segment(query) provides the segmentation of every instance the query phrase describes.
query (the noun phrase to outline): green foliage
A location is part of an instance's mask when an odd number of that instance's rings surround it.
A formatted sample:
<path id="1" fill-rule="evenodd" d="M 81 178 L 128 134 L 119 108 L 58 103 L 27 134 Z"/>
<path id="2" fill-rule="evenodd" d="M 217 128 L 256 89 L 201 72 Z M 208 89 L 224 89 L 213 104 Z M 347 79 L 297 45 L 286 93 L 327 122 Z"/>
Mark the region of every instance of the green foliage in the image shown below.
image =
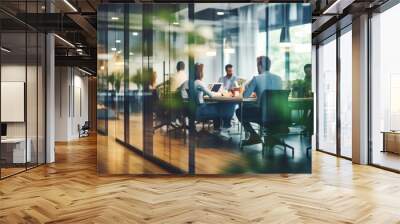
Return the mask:
<path id="1" fill-rule="evenodd" d="M 123 74 L 119 72 L 115 72 L 111 73 L 111 74 L 107 76 L 108 81 L 116 92 L 119 92 L 121 87 L 121 83 L 123 78 Z"/>

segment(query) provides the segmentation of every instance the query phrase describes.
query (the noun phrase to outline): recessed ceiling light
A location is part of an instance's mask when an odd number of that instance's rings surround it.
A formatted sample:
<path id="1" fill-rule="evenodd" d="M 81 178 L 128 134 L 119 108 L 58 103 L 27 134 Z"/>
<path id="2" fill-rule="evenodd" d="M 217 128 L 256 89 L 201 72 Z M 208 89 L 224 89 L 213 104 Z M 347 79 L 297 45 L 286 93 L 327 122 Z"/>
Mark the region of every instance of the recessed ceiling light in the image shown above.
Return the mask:
<path id="1" fill-rule="evenodd" d="M 173 25 L 179 25 L 179 22 L 173 22 Z"/>
<path id="2" fill-rule="evenodd" d="M 112 51 L 116 51 L 117 49 L 114 47 L 111 48 Z"/>
<path id="3" fill-rule="evenodd" d="M 225 14 L 223 13 L 225 12 L 219 11 L 218 10 L 217 15 L 221 16 Z"/>
<path id="4" fill-rule="evenodd" d="M 79 48 L 75 50 L 78 52 L 82 52 L 82 49 Z"/>
<path id="5" fill-rule="evenodd" d="M 64 0 L 64 1 L 74 12 L 78 12 L 78 11 L 68 0 Z"/>
<path id="6" fill-rule="evenodd" d="M 121 40 L 116 40 L 116 43 L 121 43 Z"/>
<path id="7" fill-rule="evenodd" d="M 119 54 L 121 54 L 121 50 L 120 50 L 116 52 Z"/>
<path id="8" fill-rule="evenodd" d="M 84 73 L 90 76 L 93 75 L 93 74 L 85 70 L 78 67 L 78 71 L 79 70 Z"/>
<path id="9" fill-rule="evenodd" d="M 105 69 L 105 66 L 100 66 L 100 69 L 103 70 Z"/>
<path id="10" fill-rule="evenodd" d="M 73 44 L 62 37 L 56 34 L 53 35 L 62 41 L 66 44 L 70 46 L 71 47 L 75 48 L 75 44 L 74 46 Z"/>
<path id="11" fill-rule="evenodd" d="M 47 9 L 46 8 L 45 5 L 42 5 L 41 8 L 43 10 Z"/>
<path id="12" fill-rule="evenodd" d="M 129 56 L 130 54 L 131 56 L 135 54 L 133 52 L 129 52 Z"/>
<path id="13" fill-rule="evenodd" d="M 12 51 L 4 47 L 1 47 L 1 49 L 0 47 L 1 51 L 3 51 L 7 53 L 10 53 Z"/>
<path id="14" fill-rule="evenodd" d="M 133 32 L 132 35 L 134 36 L 138 36 L 138 32 Z"/>
<path id="15" fill-rule="evenodd" d="M 110 19 L 115 21 L 120 19 L 117 17 L 110 17 L 112 18 Z"/>

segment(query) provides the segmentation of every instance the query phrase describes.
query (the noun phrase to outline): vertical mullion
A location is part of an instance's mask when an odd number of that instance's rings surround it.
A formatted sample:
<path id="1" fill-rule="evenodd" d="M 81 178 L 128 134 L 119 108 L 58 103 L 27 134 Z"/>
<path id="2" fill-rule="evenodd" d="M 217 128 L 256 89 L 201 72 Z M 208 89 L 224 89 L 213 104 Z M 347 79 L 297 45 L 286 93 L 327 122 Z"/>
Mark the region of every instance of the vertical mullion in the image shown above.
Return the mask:
<path id="1" fill-rule="evenodd" d="M 126 4 L 124 8 L 124 61 L 124 78 L 123 76 L 124 84 L 124 135 L 124 139 L 125 143 L 129 143 L 129 113 L 130 115 L 129 106 L 129 20 L 129 4 Z"/>
<path id="2" fill-rule="evenodd" d="M 2 71 L 1 73 L 2 67 L 2 53 L 0 50 L 0 125 L 2 124 L 1 119 L 1 109 L 2 111 L 1 102 L 1 89 L 2 75 Z M 0 23 L 0 47 L 2 47 L 2 23 Z M 0 179 L 2 179 L 2 164 L 0 159 Z M 2 149 L 2 144 L 0 144 L 0 157 L 1 159 Z"/>
<path id="3" fill-rule="evenodd" d="M 25 170 L 27 170 L 27 158 L 28 160 L 27 152 L 28 144 L 27 139 L 27 135 L 28 127 L 27 129 L 28 124 L 27 113 L 27 93 L 28 69 L 28 26 L 29 25 L 25 24 L 25 79 L 24 98 L 25 98 L 24 103 L 24 110 L 25 130 Z M 25 21 L 27 21 L 27 0 L 25 2 Z"/>
<path id="4" fill-rule="evenodd" d="M 189 170 L 189 174 L 195 174 L 195 142 L 196 138 L 195 123 L 194 118 L 195 118 L 194 114 L 195 114 L 194 108 L 190 106 L 189 109 L 190 110 L 189 117 Z M 189 98 L 191 103 L 192 103 L 196 102 L 195 98 L 194 87 L 194 74 L 195 70 L 194 65 L 194 58 L 195 57 L 190 54 L 189 55 Z M 188 12 L 189 22 L 194 23 L 195 18 L 194 17 L 194 3 L 188 3 Z M 188 37 L 188 41 L 189 49 L 191 48 L 195 41 L 193 35 L 189 35 Z"/>
<path id="5" fill-rule="evenodd" d="M 315 133 L 316 133 L 315 139 L 316 141 L 316 149 L 319 150 L 319 44 L 317 44 L 315 49 L 316 53 L 316 62 L 315 60 L 316 66 L 315 70 L 316 74 L 316 88 L 315 101 L 316 105 L 315 109 L 316 123 L 315 127 L 316 129 Z"/>
<path id="6" fill-rule="evenodd" d="M 372 78 L 372 66 L 371 62 L 372 50 L 372 31 L 371 27 L 372 13 L 371 11 L 368 12 L 367 29 L 367 44 L 368 48 L 367 59 L 367 67 L 368 65 L 367 74 L 367 84 L 368 82 L 367 90 L 368 94 L 367 99 L 368 108 L 367 117 L 368 121 L 367 128 L 368 138 L 367 136 L 368 146 L 368 164 L 373 164 L 373 160 L 372 135 L 372 82 L 371 84 Z"/>
<path id="7" fill-rule="evenodd" d="M 40 32 L 36 31 L 36 75 L 36 166 L 38 166 L 39 162 L 39 136 L 38 138 L 39 132 L 39 88 L 39 77 L 39 52 L 39 33 Z M 36 10 L 37 14 L 39 13 L 38 4 L 39 6 L 39 1 L 37 0 L 36 3 Z"/>
<path id="8" fill-rule="evenodd" d="M 341 109 L 340 105 L 341 101 L 341 93 L 340 89 L 341 81 L 341 65 L 340 60 L 341 62 L 340 53 L 340 40 L 341 32 L 339 28 L 340 27 L 337 27 L 336 36 L 336 152 L 337 156 L 341 156 Z"/>
<path id="9" fill-rule="evenodd" d="M 48 61 L 47 55 L 48 51 L 47 53 L 48 35 L 49 35 L 46 31 L 44 34 L 44 53 L 45 53 L 42 59 L 44 58 L 44 80 L 42 77 L 42 82 L 44 81 L 44 128 L 44 134 L 43 138 L 44 140 L 44 163 L 47 163 L 47 144 L 48 146 L 47 137 L 47 91 L 47 80 L 48 76 L 47 59 Z M 49 12 L 48 11 L 48 8 L 49 4 L 46 0 L 45 5 L 45 13 Z M 43 78 L 43 74 L 42 72 L 42 76 Z M 43 73 L 43 68 L 42 71 Z M 61 93 L 61 88 L 60 91 Z"/>
<path id="10" fill-rule="evenodd" d="M 266 7 L 265 10 L 265 24 L 266 40 L 265 38 L 266 44 L 266 54 L 265 56 L 269 57 L 269 7 Z"/>

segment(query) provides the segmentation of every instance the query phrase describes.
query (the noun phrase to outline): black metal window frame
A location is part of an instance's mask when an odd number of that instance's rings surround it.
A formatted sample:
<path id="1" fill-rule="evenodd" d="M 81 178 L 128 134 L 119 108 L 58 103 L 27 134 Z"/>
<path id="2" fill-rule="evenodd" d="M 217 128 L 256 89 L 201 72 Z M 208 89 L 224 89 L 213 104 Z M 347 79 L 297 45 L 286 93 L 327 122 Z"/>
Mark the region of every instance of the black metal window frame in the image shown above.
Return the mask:
<path id="1" fill-rule="evenodd" d="M 372 109 L 373 105 L 372 98 L 373 91 L 372 84 L 372 53 L 373 55 L 372 46 L 372 40 L 373 42 L 372 33 L 372 21 L 374 14 L 379 13 L 383 13 L 388 10 L 400 3 L 400 0 L 389 0 L 379 7 L 375 9 L 368 11 L 368 18 L 367 43 L 368 48 L 367 55 L 367 67 L 368 65 L 367 72 L 367 90 L 368 94 L 367 98 L 367 108 L 368 106 L 367 117 L 368 121 L 367 128 L 368 153 L 367 164 L 378 168 L 397 173 L 400 173 L 400 170 L 395 169 L 382 165 L 374 163 L 373 156 L 373 140 L 372 134 L 373 136 L 372 125 Z"/>
<path id="2" fill-rule="evenodd" d="M 25 29 L 21 34 L 25 35 L 25 71 L 24 104 L 25 136 L 25 169 L 11 174 L 6 176 L 2 176 L 2 167 L 0 167 L 0 181 L 5 179 L 27 171 L 38 167 L 47 163 L 47 108 L 47 46 L 48 41 L 47 38 L 47 33 L 39 30 L 16 18 L 15 19 L 19 22 L 21 22 Z M 28 72 L 27 68 L 28 64 L 28 33 L 32 33 L 36 34 L 36 72 L 36 123 L 36 136 L 35 136 L 37 144 L 36 147 L 36 163 L 32 166 L 28 167 L 27 160 L 27 140 L 28 136 L 27 115 L 27 78 Z M 44 97 L 42 102 L 43 104 L 43 112 L 44 114 L 42 122 L 44 123 L 43 139 L 44 143 L 42 151 L 44 152 L 43 158 L 43 163 L 39 163 L 39 106 L 39 68 L 38 70 L 39 62 L 39 34 L 44 34 L 43 37 L 44 51 L 43 49 L 44 55 L 42 55 L 42 60 L 44 60 L 42 72 L 42 82 L 44 82 Z M 1 69 L 3 65 L 2 62 L 2 54 L 0 54 L 0 83 L 1 81 Z M 1 30 L 1 23 L 0 25 L 0 45 L 2 45 L 2 33 L 8 33 Z M 10 16 L 13 16 L 6 11 L 0 8 L 0 10 Z M 2 148 L 0 143 L 0 155 L 1 157 Z M 37 12 L 39 5 L 39 1 L 36 1 L 37 5 Z M 27 11 L 27 3 L 25 5 L 25 11 Z M 26 3 L 29 1 L 24 1 Z M 47 12 L 47 6 L 46 9 Z"/>
<path id="3" fill-rule="evenodd" d="M 341 36 L 348 32 L 351 32 L 351 28 L 352 24 L 351 23 L 346 26 L 342 28 L 336 25 L 336 32 L 333 34 L 322 40 L 316 44 L 316 61 L 315 59 L 316 67 L 315 71 L 316 73 L 316 108 L 315 112 L 316 120 L 316 150 L 324 153 L 342 158 L 349 160 L 353 159 L 342 155 L 341 144 L 341 130 L 340 105 L 341 101 L 340 96 L 340 83 L 341 74 L 340 59 L 341 61 L 340 54 L 340 48 Z M 336 66 L 336 153 L 329 152 L 323 149 L 319 148 L 319 92 L 322 90 L 319 86 L 319 48 L 322 43 L 327 43 L 335 40 L 336 44 L 336 58 L 335 62 Z"/>

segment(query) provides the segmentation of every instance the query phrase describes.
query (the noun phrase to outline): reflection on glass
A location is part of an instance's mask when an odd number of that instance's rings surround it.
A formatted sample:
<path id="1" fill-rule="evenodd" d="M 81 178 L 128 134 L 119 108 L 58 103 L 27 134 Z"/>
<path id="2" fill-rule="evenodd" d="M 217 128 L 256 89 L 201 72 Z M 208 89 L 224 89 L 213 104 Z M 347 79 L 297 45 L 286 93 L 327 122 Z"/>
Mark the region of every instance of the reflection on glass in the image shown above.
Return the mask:
<path id="1" fill-rule="evenodd" d="M 319 149 L 332 153 L 336 153 L 336 42 L 337 41 L 333 40 L 319 47 L 318 60 L 318 69 L 319 67 L 318 76 L 318 86 L 319 90 L 318 97 L 318 144 Z"/>
<path id="2" fill-rule="evenodd" d="M 261 90 L 291 89 L 291 80 L 301 80 L 305 87 L 310 80 L 303 68 L 311 63 L 311 9 L 309 4 L 265 4 L 197 3 L 192 5 L 184 4 L 107 4 L 100 6 L 98 14 L 98 55 L 98 149 L 99 173 L 191 173 L 206 174 L 290 172 L 311 172 L 310 158 L 306 155 L 306 146 L 311 145 L 297 137 L 282 137 L 295 147 L 296 160 L 292 160 L 286 149 L 271 142 L 270 156 L 266 156 L 263 144 L 254 144 L 241 151 L 239 146 L 246 137 L 236 114 L 243 100 L 240 94 L 246 89 L 250 89 L 251 80 L 266 76 L 279 80 L 279 88 L 262 79 L 252 85 L 260 85 L 249 91 L 248 96 L 253 95 L 261 98 Z M 267 131 L 260 133 L 260 118 L 254 115 L 250 126 L 264 138 Z M 312 95 L 309 90 L 301 99 L 290 99 L 291 104 L 298 105 L 305 101 L 312 102 Z M 220 95 L 230 100 L 230 94 L 236 94 L 236 101 L 216 101 L 214 97 Z M 294 123 L 293 131 L 305 129 L 298 118 Z M 143 160 L 137 161 L 129 155 L 133 153 L 143 156 Z M 271 61 L 267 66 L 267 56 Z M 249 118 L 254 114 L 247 112 Z"/>

